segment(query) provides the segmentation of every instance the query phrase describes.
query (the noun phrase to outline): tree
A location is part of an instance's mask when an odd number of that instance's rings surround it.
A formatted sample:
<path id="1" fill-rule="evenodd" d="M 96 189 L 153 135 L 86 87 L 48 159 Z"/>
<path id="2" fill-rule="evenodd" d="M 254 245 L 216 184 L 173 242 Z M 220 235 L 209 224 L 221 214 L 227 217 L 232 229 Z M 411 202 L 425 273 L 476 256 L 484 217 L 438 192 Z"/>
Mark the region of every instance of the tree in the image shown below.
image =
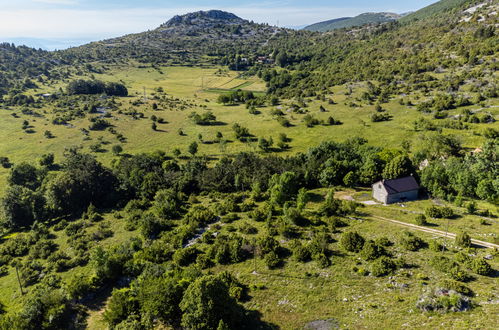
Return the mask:
<path id="1" fill-rule="evenodd" d="M 383 179 L 394 179 L 410 175 L 413 171 L 412 163 L 409 158 L 405 155 L 401 155 L 392 159 L 385 167 L 383 171 Z"/>
<path id="2" fill-rule="evenodd" d="M 423 214 L 418 214 L 415 219 L 416 224 L 420 226 L 423 226 L 428 224 L 426 220 L 426 216 Z"/>
<path id="3" fill-rule="evenodd" d="M 343 179 L 343 183 L 348 187 L 354 187 L 357 181 L 357 175 L 352 171 L 351 171 L 347 173 Z"/>
<path id="4" fill-rule="evenodd" d="M 242 320 L 244 316 L 240 307 L 234 298 L 229 295 L 229 287 L 219 277 L 211 275 L 200 277 L 188 287 L 184 294 L 180 307 L 183 313 L 181 325 L 188 329 L 216 329 L 222 319 L 230 328 L 237 328 L 237 326 Z"/>
<path id="5" fill-rule="evenodd" d="M 123 148 L 122 146 L 118 144 L 119 145 L 114 145 L 112 148 L 112 150 L 113 154 L 117 156 L 123 152 Z"/>
<path id="6" fill-rule="evenodd" d="M 198 144 L 196 142 L 192 142 L 189 146 L 188 148 L 188 152 L 193 156 L 195 156 L 195 155 L 198 151 Z"/>
<path id="7" fill-rule="evenodd" d="M 456 245 L 463 248 L 469 248 L 471 245 L 471 237 L 465 232 L 461 232 L 456 235 L 455 242 Z"/>
<path id="8" fill-rule="evenodd" d="M 300 189 L 297 196 L 297 207 L 300 211 L 304 209 L 310 198 L 310 197 L 306 189 L 304 188 L 300 188 Z"/>
<path id="9" fill-rule="evenodd" d="M 137 301 L 132 295 L 130 288 L 125 288 L 121 289 L 114 289 L 111 297 L 103 316 L 105 321 L 112 327 L 113 327 L 125 320 L 137 310 Z"/>
<path id="10" fill-rule="evenodd" d="M 165 189 L 163 190 L 159 190 L 154 197 L 153 208 L 154 213 L 159 217 L 165 219 L 173 219 L 179 216 L 181 209 L 181 202 L 177 194 L 173 190 L 169 189 Z"/>
<path id="11" fill-rule="evenodd" d="M 118 183 L 117 179 L 110 170 L 102 166 L 93 156 L 86 154 L 82 154 L 75 150 L 66 151 L 66 158 L 63 164 L 63 171 L 58 173 L 55 177 L 50 180 L 46 186 L 46 195 L 48 207 L 53 211 L 57 213 L 66 213 L 73 214 L 79 211 L 85 210 L 91 203 L 98 207 L 105 207 L 116 201 Z"/>
<path id="12" fill-rule="evenodd" d="M 156 122 L 152 122 L 151 126 L 152 130 L 156 131 L 157 130 L 157 126 Z"/>
<path id="13" fill-rule="evenodd" d="M 175 327 L 180 323 L 182 313 L 179 306 L 182 299 L 183 287 L 172 277 L 163 277 L 147 276 L 141 280 L 137 290 L 137 299 L 140 304 L 141 314 L 148 317 L 152 323 L 156 319 L 158 319 L 165 323 Z"/>
<path id="14" fill-rule="evenodd" d="M 295 195 L 298 189 L 298 179 L 297 175 L 293 172 L 284 172 L 282 175 L 276 174 L 272 177 L 269 183 L 271 200 L 272 201 L 280 205 L 289 200 Z"/>
<path id="15" fill-rule="evenodd" d="M 268 140 L 262 137 L 262 138 L 259 139 L 259 141 L 258 145 L 261 150 L 265 152 L 269 152 L 271 147 L 272 147 L 273 142 L 271 138 Z"/>
<path id="16" fill-rule="evenodd" d="M 5 225 L 16 229 L 32 225 L 34 221 L 39 219 L 42 220 L 44 216 L 45 200 L 41 194 L 22 186 L 14 185 L 8 188 L 4 196 L 1 200 L 1 212 L 5 221 Z"/>
<path id="17" fill-rule="evenodd" d="M 53 153 L 50 153 L 42 155 L 39 161 L 40 166 L 50 167 L 54 165 L 54 158 L 55 158 Z"/>
<path id="18" fill-rule="evenodd" d="M 352 252 L 360 252 L 362 249 L 364 245 L 365 239 L 360 235 L 356 232 L 348 232 L 341 235 L 340 242 L 341 246 L 347 251 Z"/>
<path id="19" fill-rule="evenodd" d="M 44 133 L 45 138 L 50 139 L 54 138 L 54 136 L 52 132 L 48 130 L 47 129 Z"/>
<path id="20" fill-rule="evenodd" d="M 26 163 L 21 163 L 13 167 L 7 180 L 10 185 L 17 185 L 21 186 L 26 187 L 33 190 L 39 187 L 41 183 L 40 176 L 41 172 L 34 166 L 30 164 Z"/>

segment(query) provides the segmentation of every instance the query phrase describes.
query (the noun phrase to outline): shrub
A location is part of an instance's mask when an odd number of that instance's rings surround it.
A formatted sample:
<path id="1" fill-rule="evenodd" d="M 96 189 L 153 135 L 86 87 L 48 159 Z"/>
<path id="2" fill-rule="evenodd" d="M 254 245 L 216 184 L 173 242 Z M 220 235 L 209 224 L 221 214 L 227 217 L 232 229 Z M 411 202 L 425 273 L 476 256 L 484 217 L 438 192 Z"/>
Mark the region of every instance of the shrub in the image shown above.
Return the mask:
<path id="1" fill-rule="evenodd" d="M 380 257 L 385 254 L 384 248 L 378 245 L 374 242 L 375 241 L 370 240 L 366 242 L 365 243 L 360 253 L 360 256 L 365 260 L 369 261 L 374 260 Z"/>
<path id="2" fill-rule="evenodd" d="M 265 211 L 261 207 L 253 210 L 248 213 L 249 218 L 255 221 L 259 222 L 264 221 L 267 217 L 267 215 Z"/>
<path id="3" fill-rule="evenodd" d="M 314 259 L 317 263 L 320 268 L 326 268 L 330 266 L 331 265 L 331 261 L 330 260 L 326 255 L 325 253 L 314 254 Z"/>
<path id="4" fill-rule="evenodd" d="M 244 222 L 239 229 L 240 232 L 244 234 L 251 235 L 257 234 L 258 233 L 258 229 L 250 224 L 251 223 L 245 222 Z"/>
<path id="5" fill-rule="evenodd" d="M 371 274 L 374 276 L 379 277 L 387 275 L 393 273 L 396 269 L 397 268 L 396 264 L 393 260 L 386 256 L 382 256 L 371 263 Z"/>
<path id="6" fill-rule="evenodd" d="M 467 248 L 469 248 L 471 245 L 471 237 L 465 232 L 461 232 L 457 234 L 455 240 L 455 244 L 460 247 Z"/>
<path id="7" fill-rule="evenodd" d="M 377 244 L 384 247 L 388 247 L 394 244 L 386 237 L 381 237 L 375 240 L 376 244 Z"/>
<path id="8" fill-rule="evenodd" d="M 268 253 L 267 253 L 264 258 L 265 263 L 269 269 L 273 269 L 279 267 L 282 261 L 281 260 L 276 252 L 272 251 Z"/>
<path id="9" fill-rule="evenodd" d="M 311 256 L 310 250 L 305 246 L 298 240 L 292 241 L 291 248 L 293 256 L 296 260 L 301 262 L 305 262 L 310 260 Z"/>
<path id="10" fill-rule="evenodd" d="M 436 239 L 434 239 L 429 242 L 429 248 L 431 251 L 438 252 L 442 251 L 443 245 L 439 243 Z"/>
<path id="11" fill-rule="evenodd" d="M 424 247 L 425 243 L 422 239 L 416 236 L 410 232 L 405 231 L 401 239 L 400 243 L 406 250 L 411 251 L 416 251 L 423 247 Z"/>
<path id="12" fill-rule="evenodd" d="M 466 286 L 456 281 L 452 280 L 445 279 L 439 284 L 442 288 L 455 291 L 466 296 L 473 296 L 474 294 L 472 290 Z"/>
<path id="13" fill-rule="evenodd" d="M 259 239 L 258 244 L 262 254 L 265 255 L 271 252 L 276 252 L 279 248 L 280 247 L 279 242 L 272 237 L 270 236 L 266 236 Z"/>
<path id="14" fill-rule="evenodd" d="M 214 265 L 209 255 L 205 254 L 199 254 L 196 259 L 196 264 L 202 269 L 206 269 Z"/>
<path id="15" fill-rule="evenodd" d="M 449 207 L 445 207 L 431 206 L 425 210 L 425 214 L 427 217 L 436 218 L 446 218 L 448 219 L 453 217 L 454 215 L 454 211 Z"/>
<path id="16" fill-rule="evenodd" d="M 492 272 L 492 268 L 489 263 L 485 260 L 481 258 L 476 258 L 478 259 L 474 259 L 471 263 L 471 269 L 475 274 L 486 276 L 491 274 Z"/>
<path id="17" fill-rule="evenodd" d="M 196 258 L 199 251 L 196 248 L 192 247 L 186 247 L 188 248 L 179 249 L 175 251 L 172 258 L 175 263 L 180 266 L 187 266 L 196 261 Z"/>
<path id="18" fill-rule="evenodd" d="M 356 232 L 348 232 L 341 235 L 340 242 L 341 246 L 347 251 L 352 252 L 360 252 L 363 247 L 365 240 L 363 237 Z"/>
<path id="19" fill-rule="evenodd" d="M 422 214 L 420 214 L 416 216 L 415 221 L 417 225 L 422 226 L 427 225 L 426 216 Z"/>
<path id="20" fill-rule="evenodd" d="M 451 312 L 464 311 L 468 310 L 472 308 L 472 304 L 469 298 L 462 295 L 452 290 L 443 289 L 439 289 L 425 294 L 419 298 L 416 307 L 425 312 L 437 311 L 442 312 Z"/>

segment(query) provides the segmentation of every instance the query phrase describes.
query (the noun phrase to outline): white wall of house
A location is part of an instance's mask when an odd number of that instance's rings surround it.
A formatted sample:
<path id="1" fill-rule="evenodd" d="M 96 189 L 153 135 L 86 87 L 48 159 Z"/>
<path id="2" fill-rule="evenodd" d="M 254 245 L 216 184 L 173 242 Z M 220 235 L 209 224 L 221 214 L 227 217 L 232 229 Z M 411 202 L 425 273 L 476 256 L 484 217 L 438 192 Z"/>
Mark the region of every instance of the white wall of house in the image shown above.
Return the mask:
<path id="1" fill-rule="evenodd" d="M 386 190 L 381 182 L 379 182 L 372 185 L 373 193 L 373 198 L 376 200 L 385 204 L 387 203 L 387 198 L 388 194 Z"/>
<path id="2" fill-rule="evenodd" d="M 378 201 L 384 204 L 389 204 L 396 203 L 404 201 L 410 201 L 417 200 L 419 195 L 419 191 L 415 190 L 404 192 L 393 194 L 389 194 L 382 183 L 379 182 L 372 185 L 373 194 L 373 198 Z"/>

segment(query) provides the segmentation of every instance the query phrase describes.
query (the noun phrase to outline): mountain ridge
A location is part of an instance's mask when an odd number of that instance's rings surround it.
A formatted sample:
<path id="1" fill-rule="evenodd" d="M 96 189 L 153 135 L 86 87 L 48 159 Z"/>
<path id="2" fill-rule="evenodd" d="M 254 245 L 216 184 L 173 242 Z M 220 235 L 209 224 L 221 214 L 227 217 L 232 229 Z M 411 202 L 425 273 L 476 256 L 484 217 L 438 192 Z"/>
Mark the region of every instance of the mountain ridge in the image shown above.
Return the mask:
<path id="1" fill-rule="evenodd" d="M 388 12 L 368 12 L 360 14 L 354 17 L 343 17 L 320 22 L 316 23 L 306 26 L 303 30 L 319 32 L 327 32 L 338 29 L 344 28 L 348 28 L 356 26 L 360 26 L 370 24 L 384 23 L 400 19 L 403 16 L 399 14 Z"/>

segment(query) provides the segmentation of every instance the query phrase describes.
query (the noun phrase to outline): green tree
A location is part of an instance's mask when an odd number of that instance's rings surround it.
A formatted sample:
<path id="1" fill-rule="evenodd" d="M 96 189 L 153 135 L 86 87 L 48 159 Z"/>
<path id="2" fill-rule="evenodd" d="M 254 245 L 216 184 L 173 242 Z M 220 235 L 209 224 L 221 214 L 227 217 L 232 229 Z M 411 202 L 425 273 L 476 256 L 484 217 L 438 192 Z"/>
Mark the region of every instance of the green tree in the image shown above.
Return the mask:
<path id="1" fill-rule="evenodd" d="M 200 277 L 188 287 L 184 294 L 180 307 L 183 313 L 181 325 L 188 329 L 216 329 L 222 319 L 230 328 L 236 328 L 243 318 L 242 310 L 234 298 L 230 296 L 228 286 L 219 277 L 211 275 Z"/>
<path id="2" fill-rule="evenodd" d="M 360 235 L 356 232 L 348 232 L 341 235 L 340 242 L 341 246 L 347 251 L 352 252 L 360 252 L 362 249 L 364 245 L 365 239 Z"/>
<path id="3" fill-rule="evenodd" d="M 112 151 L 115 156 L 116 154 L 116 156 L 122 153 L 123 151 L 123 147 L 121 145 L 117 144 L 112 147 Z"/>
<path id="4" fill-rule="evenodd" d="M 126 319 L 137 311 L 138 307 L 137 302 L 132 293 L 130 288 L 124 288 L 122 289 L 114 289 L 106 309 L 103 315 L 104 319 L 110 327 L 114 327 Z"/>
<path id="5" fill-rule="evenodd" d="M 296 194 L 298 187 L 298 179 L 297 175 L 293 172 L 284 172 L 282 175 L 276 174 L 271 178 L 269 185 L 271 187 L 270 190 L 271 201 L 272 201 L 280 205 L 284 204 L 284 202 L 289 201 Z"/>
<path id="6" fill-rule="evenodd" d="M 455 244 L 460 247 L 467 248 L 469 248 L 471 245 L 471 237 L 465 232 L 461 232 L 457 234 L 455 240 Z"/>
<path id="7" fill-rule="evenodd" d="M 401 155 L 392 159 L 385 167 L 383 171 L 383 179 L 394 179 L 410 175 L 413 171 L 412 163 L 409 158 L 405 155 Z"/>
<path id="8" fill-rule="evenodd" d="M 177 193 L 170 189 L 164 189 L 157 192 L 154 198 L 153 206 L 152 207 L 155 214 L 159 217 L 165 219 L 174 219 L 180 215 L 181 207 L 181 201 L 179 198 Z"/>
<path id="9" fill-rule="evenodd" d="M 10 185 L 17 185 L 25 187 L 34 190 L 40 186 L 41 182 L 41 174 L 39 170 L 34 166 L 30 164 L 26 163 L 20 163 L 12 168 L 9 176 L 7 180 Z"/>
<path id="10" fill-rule="evenodd" d="M 188 148 L 188 152 L 193 156 L 195 156 L 195 155 L 198 151 L 198 144 L 196 142 L 192 142 L 189 146 Z"/>

